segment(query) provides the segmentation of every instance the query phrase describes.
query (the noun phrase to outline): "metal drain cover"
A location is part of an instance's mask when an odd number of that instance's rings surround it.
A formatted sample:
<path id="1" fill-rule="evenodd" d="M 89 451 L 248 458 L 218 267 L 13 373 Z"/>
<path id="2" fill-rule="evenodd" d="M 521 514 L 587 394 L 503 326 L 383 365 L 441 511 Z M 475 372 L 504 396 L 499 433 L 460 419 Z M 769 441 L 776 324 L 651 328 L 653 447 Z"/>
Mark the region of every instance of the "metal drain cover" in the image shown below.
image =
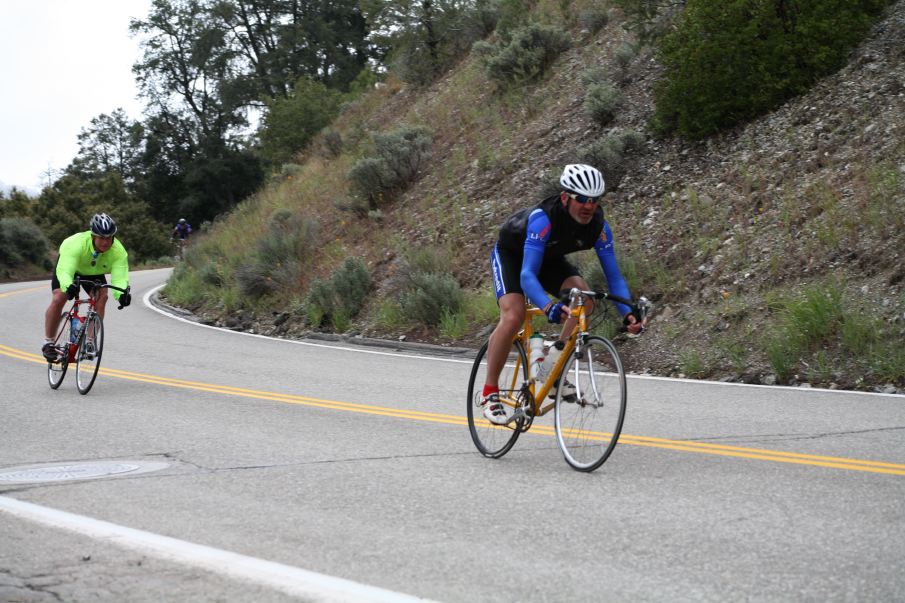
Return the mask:
<path id="1" fill-rule="evenodd" d="M 136 474 L 155 471 L 168 467 L 168 463 L 158 462 L 130 461 L 113 462 L 108 461 L 46 466 L 15 468 L 0 472 L 0 482 L 34 483 L 94 479 L 124 474 Z"/>

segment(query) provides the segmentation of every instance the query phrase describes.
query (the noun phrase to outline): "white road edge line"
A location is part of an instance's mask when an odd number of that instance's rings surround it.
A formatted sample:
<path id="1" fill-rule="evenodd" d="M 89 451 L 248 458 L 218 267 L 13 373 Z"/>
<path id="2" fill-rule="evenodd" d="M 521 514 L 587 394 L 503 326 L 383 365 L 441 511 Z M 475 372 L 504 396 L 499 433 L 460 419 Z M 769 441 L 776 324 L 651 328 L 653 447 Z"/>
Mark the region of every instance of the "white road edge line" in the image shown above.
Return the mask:
<path id="1" fill-rule="evenodd" d="M 243 336 L 254 337 L 298 345 L 335 349 L 358 353 L 411 358 L 431 361 L 473 364 L 473 360 L 437 357 L 394 352 L 388 352 L 350 347 L 271 337 L 264 335 L 226 329 L 189 320 L 161 309 L 150 303 L 150 297 L 166 285 L 164 283 L 148 291 L 143 297 L 144 305 L 163 316 L 192 325 Z M 821 388 L 803 388 L 791 386 L 750 384 L 677 378 L 638 374 L 626 374 L 629 380 L 645 380 L 675 382 L 697 384 L 705 383 L 710 385 L 749 388 L 765 388 L 805 392 L 837 394 L 847 394 L 868 396 L 901 397 L 897 394 L 888 394 L 876 392 L 867 392 L 852 390 L 836 390 Z"/>
<path id="2" fill-rule="evenodd" d="M 191 565 L 229 578 L 253 582 L 309 601 L 324 602 L 370 602 L 404 603 L 428 600 L 257 558 L 180 540 L 22 501 L 0 495 L 0 510 L 30 521 L 74 532 L 117 545 L 151 554 L 161 559 Z"/>

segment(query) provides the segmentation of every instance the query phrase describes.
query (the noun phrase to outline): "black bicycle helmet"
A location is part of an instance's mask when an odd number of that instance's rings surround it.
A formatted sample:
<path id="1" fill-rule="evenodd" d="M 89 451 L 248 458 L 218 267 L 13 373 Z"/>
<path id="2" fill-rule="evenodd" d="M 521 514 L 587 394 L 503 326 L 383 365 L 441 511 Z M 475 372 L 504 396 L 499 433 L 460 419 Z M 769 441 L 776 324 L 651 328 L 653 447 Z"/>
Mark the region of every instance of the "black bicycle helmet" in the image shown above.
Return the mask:
<path id="1" fill-rule="evenodd" d="M 90 229 L 93 234 L 96 235 L 105 237 L 112 236 L 116 233 L 117 229 L 115 222 L 110 216 L 105 213 L 101 213 L 93 216 L 90 223 Z"/>

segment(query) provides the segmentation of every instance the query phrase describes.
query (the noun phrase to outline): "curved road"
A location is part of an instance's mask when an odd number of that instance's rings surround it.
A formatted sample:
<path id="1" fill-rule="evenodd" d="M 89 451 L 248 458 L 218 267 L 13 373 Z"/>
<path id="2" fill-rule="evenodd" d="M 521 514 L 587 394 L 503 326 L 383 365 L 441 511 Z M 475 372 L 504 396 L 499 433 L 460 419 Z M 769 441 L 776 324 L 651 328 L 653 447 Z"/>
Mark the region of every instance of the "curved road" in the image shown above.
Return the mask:
<path id="1" fill-rule="evenodd" d="M 905 397 L 631 377 L 625 432 L 613 457 L 595 474 L 578 474 L 566 466 L 552 436 L 552 417 L 545 417 L 500 461 L 485 460 L 475 452 L 463 417 L 469 361 L 370 348 L 268 339 L 203 327 L 166 316 L 142 303 L 143 297 L 166 279 L 167 271 L 133 272 L 134 305 L 121 312 L 109 309 L 102 373 L 88 396 L 79 396 L 71 373 L 56 392 L 49 389 L 39 349 L 49 282 L 0 284 L 0 392 L 0 601 L 402 601 L 420 598 L 441 601 L 737 601 L 742 600 L 905 601 Z"/>

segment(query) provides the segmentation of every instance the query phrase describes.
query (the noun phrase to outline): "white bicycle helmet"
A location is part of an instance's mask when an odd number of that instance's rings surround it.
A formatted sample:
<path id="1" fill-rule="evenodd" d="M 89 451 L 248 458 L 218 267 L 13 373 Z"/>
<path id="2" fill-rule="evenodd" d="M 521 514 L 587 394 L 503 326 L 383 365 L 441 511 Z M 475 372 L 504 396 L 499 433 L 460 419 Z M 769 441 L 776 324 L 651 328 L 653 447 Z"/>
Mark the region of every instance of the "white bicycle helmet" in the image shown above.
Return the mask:
<path id="1" fill-rule="evenodd" d="M 114 235 L 117 231 L 117 227 L 113 219 L 105 213 L 101 213 L 93 216 L 90 223 L 90 230 L 95 235 L 106 237 Z"/>
<path id="2" fill-rule="evenodd" d="M 605 184 L 603 176 L 601 172 L 592 166 L 581 164 L 570 164 L 565 166 L 563 173 L 560 179 L 561 186 L 569 192 L 580 194 L 589 197 L 599 197 L 605 192 Z"/>

